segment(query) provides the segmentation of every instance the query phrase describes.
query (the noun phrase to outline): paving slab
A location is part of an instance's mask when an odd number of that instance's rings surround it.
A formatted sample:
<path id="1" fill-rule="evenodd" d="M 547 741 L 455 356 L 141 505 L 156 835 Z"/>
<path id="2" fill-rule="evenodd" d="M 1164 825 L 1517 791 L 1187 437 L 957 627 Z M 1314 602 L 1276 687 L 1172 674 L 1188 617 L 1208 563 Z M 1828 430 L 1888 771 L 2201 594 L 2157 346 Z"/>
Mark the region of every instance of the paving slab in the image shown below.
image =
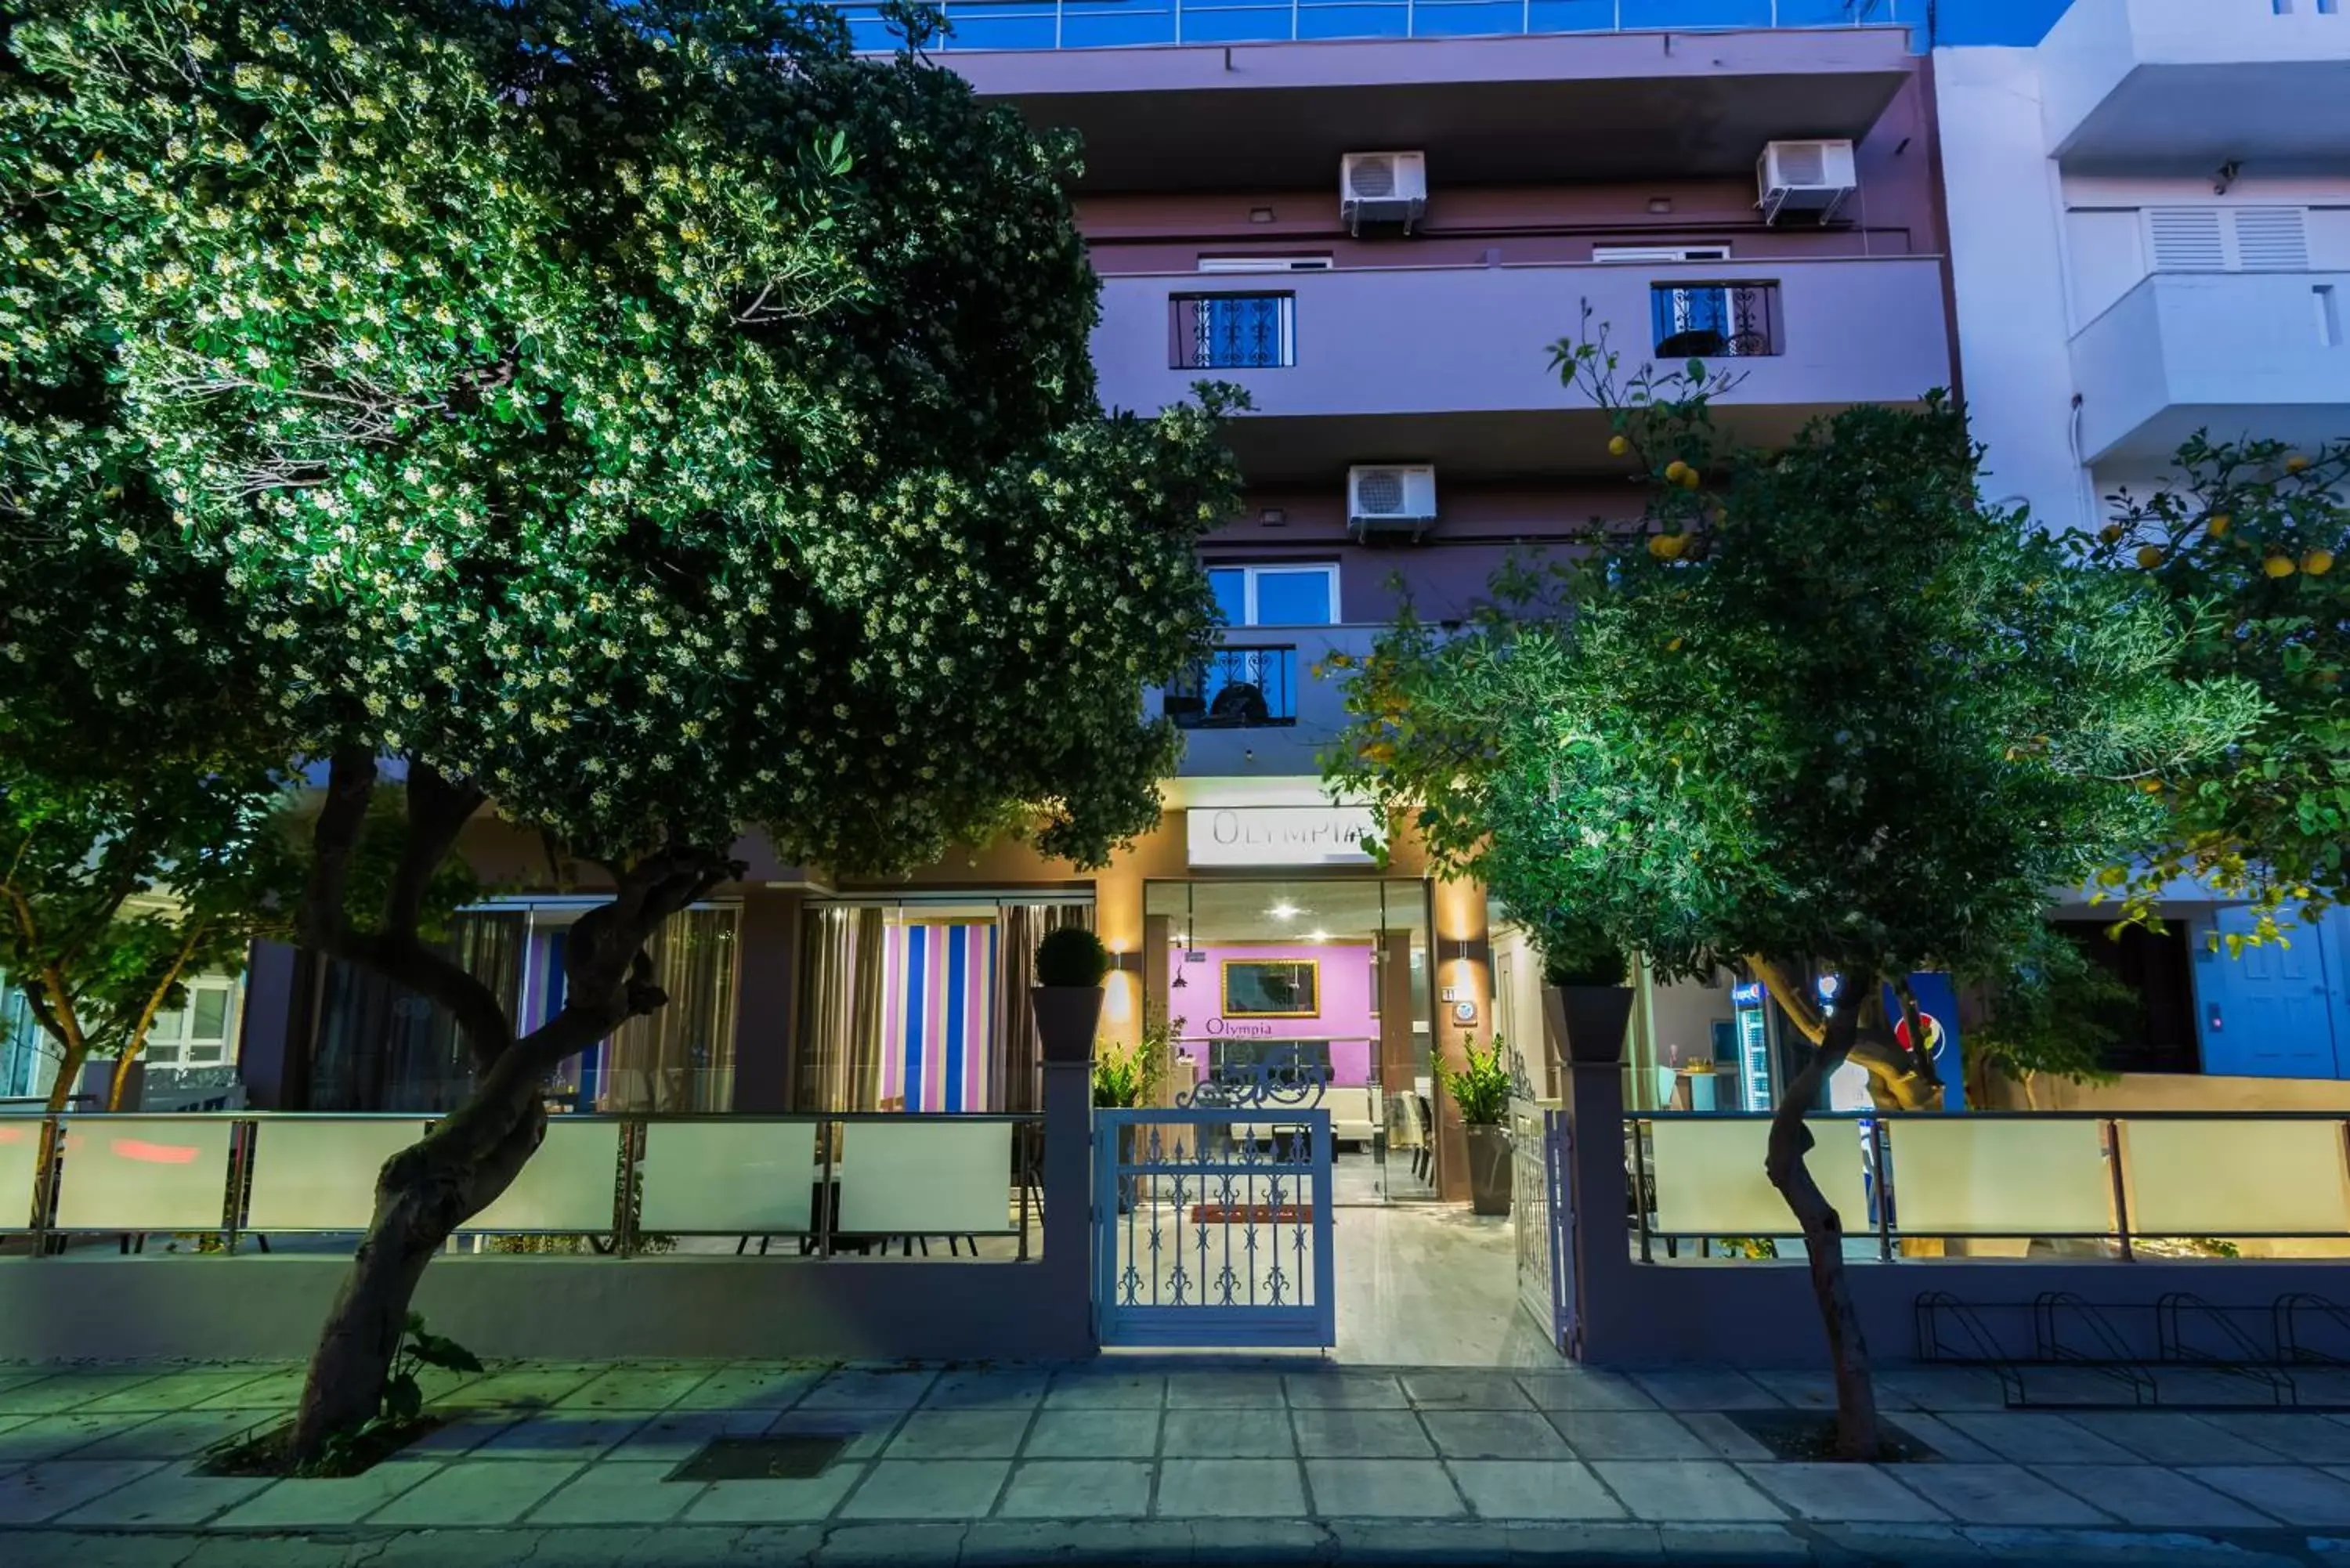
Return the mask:
<path id="1" fill-rule="evenodd" d="M 863 1477 L 863 1466 L 838 1461 L 819 1476 L 806 1479 L 728 1481 L 712 1482 L 686 1510 L 685 1519 L 692 1522 L 746 1523 L 818 1521 L 827 1518 Z"/>
<path id="2" fill-rule="evenodd" d="M 2350 1465 L 2350 1424 L 2322 1415 L 2263 1410 L 2256 1411 L 2199 1411 L 2198 1419 L 2294 1463 L 2324 1465 Z"/>
<path id="3" fill-rule="evenodd" d="M 860 1461 L 879 1457 L 904 1417 L 900 1411 L 808 1410 L 795 1409 L 778 1413 L 765 1429 L 771 1437 L 838 1437 L 847 1441 L 839 1459 Z"/>
<path id="4" fill-rule="evenodd" d="M 2012 1464 L 1927 1463 L 1909 1467 L 1904 1482 L 1964 1525 L 2102 1525 L 2108 1522 L 2106 1516 L 2071 1493 L 2039 1479 L 2033 1472 Z"/>
<path id="5" fill-rule="evenodd" d="M 0 1476 L 0 1526 L 47 1521 L 161 1469 L 160 1462 L 134 1460 L 81 1461 L 68 1459 L 35 1465 Z"/>
<path id="6" fill-rule="evenodd" d="M 2069 1418 L 2078 1427 L 2121 1446 L 2139 1457 L 2162 1465 L 2241 1465 L 2281 1462 L 2282 1455 L 2188 1413 L 2156 1410 L 2107 1412 L 2077 1412 Z"/>
<path id="7" fill-rule="evenodd" d="M 1819 1462 L 1745 1464 L 1739 1467 L 1742 1473 L 1797 1519 L 1817 1521 L 1886 1522 L 1936 1522 L 1949 1517 L 1939 1509 L 1901 1483 L 1899 1471 L 1916 1467 Z"/>
<path id="8" fill-rule="evenodd" d="M 1785 1403 L 1765 1387 L 1742 1373 L 1728 1369 L 1693 1369 L 1633 1373 L 1633 1381 L 1661 1407 L 1669 1410 L 1774 1410 L 1786 1408 Z"/>
<path id="9" fill-rule="evenodd" d="M 1322 1518 L 1453 1518 L 1466 1516 L 1469 1507 L 1443 1464 L 1432 1459 L 1315 1459 L 1304 1462 L 1314 1513 Z"/>
<path id="10" fill-rule="evenodd" d="M 1727 1462 L 1713 1460 L 1593 1460 L 1592 1470 L 1637 1518 L 1662 1521 L 1711 1521 L 1784 1519 L 1784 1513 Z"/>
<path id="11" fill-rule="evenodd" d="M 1050 1373 L 1041 1369 L 1014 1368 L 954 1369 L 941 1373 L 925 1394 L 922 1404 L 926 1408 L 993 1410 L 1032 1409 L 1041 1403 L 1050 1381 Z"/>
<path id="12" fill-rule="evenodd" d="M 1743 1375 L 1788 1407 L 1814 1411 L 1834 1411 L 1838 1404 L 1833 1375 L 1825 1372 L 1762 1369 Z M 1898 1388 L 1888 1387 L 1880 1377 L 1875 1386 L 1876 1400 L 1881 1411 L 1896 1412 L 1914 1407 L 1914 1401 Z M 1726 1406 L 1722 1408 L 1743 1408 L 1740 1406 Z"/>
<path id="13" fill-rule="evenodd" d="M 702 1483 L 670 1481 L 666 1479 L 675 1466 L 663 1462 L 612 1461 L 591 1464 L 545 1499 L 527 1516 L 533 1526 L 577 1525 L 660 1524 L 675 1519 L 701 1494 Z"/>
<path id="14" fill-rule="evenodd" d="M 1736 1462 L 1773 1460 L 1776 1456 L 1763 1444 L 1724 1412 L 1688 1411 L 1679 1413 L 1679 1419 L 1712 1456 Z"/>
<path id="15" fill-rule="evenodd" d="M 1659 1410 L 1552 1410 L 1548 1421 L 1577 1457 L 1584 1459 L 1694 1459 L 1714 1458 L 1711 1449 L 1676 1416 Z"/>
<path id="16" fill-rule="evenodd" d="M 83 1413 L 182 1411 L 205 1400 L 234 1393 L 267 1376 L 281 1378 L 291 1369 L 256 1365 L 235 1367 L 213 1367 L 178 1371 L 135 1382 L 75 1407 Z"/>
<path id="17" fill-rule="evenodd" d="M 664 1462 L 672 1466 L 688 1459 L 719 1437 L 753 1437 L 765 1433 L 775 1419 L 775 1412 L 760 1410 L 673 1410 L 650 1417 L 604 1453 L 603 1462 Z"/>
<path id="18" fill-rule="evenodd" d="M 1142 1518 L 1149 1514 L 1155 1469 L 1148 1460 L 1025 1460 L 1013 1470 L 998 1505 L 997 1516 L 1009 1519 L 1070 1519 Z"/>
<path id="19" fill-rule="evenodd" d="M 1915 1409 L 1901 1412 L 1894 1418 L 1898 1426 L 1944 1460 L 1961 1462 L 1999 1462 L 2000 1455 L 1950 1426 L 1940 1417 Z"/>
<path id="20" fill-rule="evenodd" d="M 879 1369 L 861 1368 L 835 1371 L 816 1384 L 793 1407 L 810 1410 L 844 1409 L 909 1409 L 920 1403 L 936 1376 L 934 1371 L 917 1367 Z"/>
<path id="21" fill-rule="evenodd" d="M 1436 1450 L 1418 1414 L 1406 1409 L 1298 1408 L 1289 1413 L 1299 1452 L 1310 1458 L 1412 1458 L 1434 1455 Z"/>
<path id="22" fill-rule="evenodd" d="M 2052 1465 L 2035 1468 L 2035 1474 L 2128 1523 L 2140 1526 L 2189 1528 L 2255 1529 L 2272 1527 L 2276 1521 L 2175 1470 L 2142 1464 L 2104 1466 Z"/>
<path id="23" fill-rule="evenodd" d="M 209 1410 L 182 1410 L 145 1417 L 134 1424 L 74 1450 L 74 1457 L 84 1459 L 180 1459 L 197 1455 L 214 1445 L 265 1431 L 281 1418 L 274 1412 Z M 8 1435 L 0 1433 L 0 1447 L 5 1447 Z"/>
<path id="24" fill-rule="evenodd" d="M 823 1377 L 823 1369 L 794 1364 L 735 1363 L 715 1371 L 674 1401 L 671 1410 L 778 1410 L 793 1407 Z"/>
<path id="25" fill-rule="evenodd" d="M 1876 1375 L 1879 1392 L 1896 1395 L 1918 1408 L 1939 1413 L 1958 1410 L 1998 1411 L 2006 1407 L 2004 1389 L 1998 1376 L 1986 1369 L 1962 1367 L 1903 1367 L 1884 1369 Z"/>
<path id="26" fill-rule="evenodd" d="M 1568 1459 L 1576 1456 L 1544 1415 L 1533 1410 L 1427 1410 L 1420 1417 L 1440 1454 L 1461 1459 Z"/>
<path id="27" fill-rule="evenodd" d="M 394 1458 L 354 1477 L 331 1479 L 286 1479 L 277 1480 L 213 1521 L 215 1528 L 285 1530 L 352 1525 L 438 1472 L 440 1465 Z"/>
<path id="28" fill-rule="evenodd" d="M 1169 1409 L 1282 1409 L 1285 1405 L 1283 1373 L 1269 1370 L 1177 1373 L 1168 1378 L 1166 1403 Z"/>
<path id="29" fill-rule="evenodd" d="M 1482 1411 L 1531 1410 L 1534 1405 L 1514 1377 L 1507 1374 L 1447 1369 L 1432 1369 L 1404 1373 L 1401 1382 L 1414 1407 L 1422 1410 L 1476 1410 Z"/>
<path id="30" fill-rule="evenodd" d="M 1283 1381 L 1291 1407 L 1299 1410 L 1323 1408 L 1408 1409 L 1411 1406 L 1399 1379 L 1394 1375 L 1336 1371 L 1286 1375 Z"/>
<path id="31" fill-rule="evenodd" d="M 173 1464 L 99 1495 L 57 1520 L 62 1525 L 111 1528 L 165 1525 L 197 1526 L 273 1484 L 270 1477 L 210 1477 L 192 1474 L 185 1464 Z"/>
<path id="32" fill-rule="evenodd" d="M 642 1428 L 650 1417 L 639 1413 L 599 1414 L 568 1410 L 556 1410 L 528 1416 L 498 1431 L 472 1450 L 473 1457 L 484 1459 L 592 1459 L 601 1456 Z"/>
<path id="33" fill-rule="evenodd" d="M 1018 1452 L 1033 1418 L 1030 1410 L 936 1409 L 925 1407 L 909 1414 L 884 1451 L 890 1459 L 1010 1458 Z"/>
<path id="34" fill-rule="evenodd" d="M 588 1365 L 530 1364 L 504 1366 L 452 1392 L 440 1402 L 445 1409 L 515 1408 L 518 1409 L 550 1408 L 608 1370 L 606 1366 Z"/>
<path id="35" fill-rule="evenodd" d="M 189 1407 L 192 1408 L 215 1409 L 280 1410 L 290 1416 L 299 1402 L 307 1378 L 307 1370 L 300 1367 L 279 1367 L 224 1389 Z"/>
<path id="36" fill-rule="evenodd" d="M 586 1410 L 664 1412 L 722 1369 L 719 1366 L 705 1363 L 698 1366 L 621 1366 L 606 1372 L 556 1401 L 554 1408 L 559 1411 Z"/>
<path id="37" fill-rule="evenodd" d="M 1270 1409 L 1169 1409 L 1163 1418 L 1160 1453 L 1170 1457 L 1197 1458 L 1286 1457 L 1298 1452 L 1287 1411 L 1277 1407 Z"/>
<path id="38" fill-rule="evenodd" d="M 1049 1404 L 1035 1416 L 1023 1451 L 1026 1457 L 1071 1459 L 1148 1458 L 1157 1454 L 1160 1413 L 1155 1408 L 1055 1408 Z"/>
<path id="39" fill-rule="evenodd" d="M 495 1463 L 470 1462 L 449 1464 L 390 1501 L 365 1522 L 380 1526 L 447 1526 L 510 1524 L 577 1473 L 581 1466 L 573 1460 L 518 1459 Z"/>
<path id="40" fill-rule="evenodd" d="M 2032 1465 L 2067 1463 L 2126 1463 L 2141 1456 L 2077 1422 L 2073 1416 L 2054 1413 L 2017 1411 L 2013 1412 L 1952 1412 L 1943 1418 L 1949 1426 L 2008 1461 Z M 2077 1412 L 2084 1420 L 2094 1413 Z"/>
<path id="41" fill-rule="evenodd" d="M 1446 1467 L 1474 1515 L 1488 1520 L 1620 1520 L 1627 1517 L 1624 1507 L 1606 1490 L 1587 1466 L 1573 1460 L 1451 1460 Z"/>
<path id="42" fill-rule="evenodd" d="M 1009 1459 L 936 1459 L 908 1461 L 886 1460 L 870 1467 L 862 1483 L 844 1502 L 838 1513 L 841 1519 L 888 1520 L 931 1519 L 958 1521 L 987 1517 L 1010 1474 Z"/>
<path id="43" fill-rule="evenodd" d="M 1548 1411 L 1650 1411 L 1657 1409 L 1656 1402 L 1628 1377 L 1619 1374 L 1590 1371 L 1565 1371 L 1548 1373 L 1521 1373 L 1516 1380 L 1536 1407 Z"/>
<path id="44" fill-rule="evenodd" d="M 1161 1463 L 1153 1512 L 1164 1518 L 1300 1520 L 1307 1511 L 1301 1471 L 1294 1459 L 1168 1459 Z"/>
<path id="45" fill-rule="evenodd" d="M 2350 1470 L 2329 1470 L 2293 1465 L 2180 1467 L 2181 1473 L 2290 1524 L 2323 1527 L 2350 1526 Z"/>
<path id="46" fill-rule="evenodd" d="M 76 1370 L 60 1372 L 0 1391 L 0 1415 L 47 1415 L 78 1411 L 96 1401 L 126 1392 L 160 1376 L 156 1371 L 121 1371 L 98 1372 Z"/>
<path id="47" fill-rule="evenodd" d="M 1158 1410 L 1165 1404 L 1167 1377 L 1159 1374 L 1104 1370 L 1062 1371 L 1053 1378 L 1044 1402 L 1047 1411 L 1119 1409 Z"/>
<path id="48" fill-rule="evenodd" d="M 128 1414 L 98 1415 L 65 1414 L 26 1417 L 0 1434 L 0 1463 L 22 1465 L 76 1456 L 98 1443 L 126 1435 L 156 1417 Z"/>

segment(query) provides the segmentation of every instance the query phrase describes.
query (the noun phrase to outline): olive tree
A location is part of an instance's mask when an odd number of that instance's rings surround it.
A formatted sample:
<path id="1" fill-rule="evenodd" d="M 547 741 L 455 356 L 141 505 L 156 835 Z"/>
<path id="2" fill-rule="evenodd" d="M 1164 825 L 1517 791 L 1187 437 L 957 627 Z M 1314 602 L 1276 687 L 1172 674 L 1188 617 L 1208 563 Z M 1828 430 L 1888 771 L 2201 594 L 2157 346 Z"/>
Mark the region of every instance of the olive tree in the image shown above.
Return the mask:
<path id="1" fill-rule="evenodd" d="M 1330 760 L 1331 774 L 1415 821 L 1435 853 L 1543 924 L 1593 924 L 1666 981 L 1740 964 L 1762 981 L 1806 1044 L 1773 1112 L 1765 1168 L 1800 1227 L 1835 1375 L 1841 1452 L 1873 1459 L 1880 1444 L 1866 1347 L 1843 1268 L 1844 1221 L 1807 1170 L 1805 1120 L 1838 1064 L 1864 1060 L 1878 1105 L 1904 1108 L 1938 1103 L 1932 1062 L 1889 1028 L 1888 990 L 1920 1042 L 1908 977 L 1918 970 L 1987 970 L 2030 942 L 2050 896 L 2158 826 L 2160 808 L 2140 781 L 2228 738 L 2252 705 L 2241 689 L 2184 686 L 2170 678 L 2177 634 L 2126 576 L 2079 568 L 2021 514 L 1978 502 L 1975 453 L 1960 414 L 1938 396 L 1913 409 L 1857 406 L 1807 426 L 1783 451 L 1736 451 L 1713 426 L 1709 403 L 1728 385 L 1701 366 L 1624 376 L 1602 333 L 1558 347 L 1560 370 L 1611 416 L 1614 449 L 1646 480 L 1647 504 L 1636 521 L 1594 525 L 1568 557 L 1505 572 L 1488 612 L 1453 636 L 1407 620 L 1384 635 L 1348 690 L 1355 722 Z M 1824 1009 L 1810 981 L 1814 968 L 1840 977 L 1839 1004 Z"/>
<path id="2" fill-rule="evenodd" d="M 664 1002 L 644 952 L 660 922 L 734 876 L 736 836 L 756 825 L 786 859 L 856 873 L 892 869 L 1004 831 L 1085 864 L 1150 825 L 1180 740 L 1139 700 L 1206 649 L 1213 605 L 1191 547 L 1234 495 L 1211 406 L 1105 417 L 1087 355 L 1097 290 L 1071 217 L 1075 152 L 918 57 L 858 58 L 832 13 L 743 0 L 140 0 L 109 8 L 31 0 L 7 42 L 0 330 L 65 388 L 95 358 L 118 412 L 92 450 L 35 553 L 0 561 L 0 646 L 55 636 L 22 616 L 26 584 L 69 582 L 120 633 L 91 662 L 96 700 L 137 704 L 157 679 L 141 648 L 208 647 L 182 618 L 219 607 L 224 683 L 258 695 L 292 750 L 325 771 L 295 930 L 307 947 L 414 988 L 453 1015 L 476 1065 L 472 1098 L 383 1168 L 372 1222 L 322 1334 L 296 1425 L 301 1458 L 375 1414 L 417 1278 L 447 1235 L 507 1186 L 544 1134 L 543 1083 L 562 1061 Z M 421 937 L 432 879 L 474 817 L 493 812 L 606 870 L 611 897 L 574 929 L 561 1011 L 523 1036 L 493 993 Z M 378 898 L 355 876 L 382 760 L 400 760 L 406 805 Z M 41 384 L 14 417 L 10 465 L 55 478 L 38 437 L 77 423 Z M 159 588 L 192 576 L 212 596 Z"/>

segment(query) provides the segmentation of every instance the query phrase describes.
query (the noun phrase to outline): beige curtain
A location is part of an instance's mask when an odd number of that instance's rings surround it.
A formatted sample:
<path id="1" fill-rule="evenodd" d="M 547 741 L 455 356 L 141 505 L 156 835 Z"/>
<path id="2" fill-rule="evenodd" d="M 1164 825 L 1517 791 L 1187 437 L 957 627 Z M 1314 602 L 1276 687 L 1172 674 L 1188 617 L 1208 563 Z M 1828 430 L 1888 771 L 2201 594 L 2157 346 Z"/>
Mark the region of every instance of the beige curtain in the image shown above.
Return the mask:
<path id="1" fill-rule="evenodd" d="M 793 1075 L 795 1108 L 803 1111 L 870 1111 L 878 1107 L 887 940 L 885 911 L 879 907 L 810 907 L 803 921 L 802 981 Z"/>
<path id="2" fill-rule="evenodd" d="M 631 1020 L 611 1036 L 605 1048 L 606 1073 L 598 1107 L 605 1111 L 715 1112 L 732 1109 L 735 1004 L 736 909 L 686 909 L 666 920 L 649 947 L 656 981 L 670 1000 L 650 1014 Z"/>
<path id="3" fill-rule="evenodd" d="M 1001 930 L 990 1047 L 989 1108 L 1007 1113 L 1031 1114 L 1042 1112 L 1041 1053 L 1030 1000 L 1036 948 L 1049 931 L 1066 926 L 1091 927 L 1093 911 L 1088 905 L 1003 905 L 999 909 Z"/>

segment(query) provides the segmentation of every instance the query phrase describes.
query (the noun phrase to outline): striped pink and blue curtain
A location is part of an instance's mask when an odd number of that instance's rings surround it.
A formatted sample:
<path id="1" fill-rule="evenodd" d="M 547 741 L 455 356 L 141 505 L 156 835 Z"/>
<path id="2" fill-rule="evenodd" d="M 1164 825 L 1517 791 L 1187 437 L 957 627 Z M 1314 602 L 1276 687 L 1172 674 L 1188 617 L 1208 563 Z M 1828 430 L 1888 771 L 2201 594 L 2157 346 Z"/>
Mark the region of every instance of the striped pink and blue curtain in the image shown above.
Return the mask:
<path id="1" fill-rule="evenodd" d="M 892 929 L 887 946 L 879 1099 L 885 1104 L 902 1099 L 904 1110 L 926 1113 L 990 1110 L 991 1051 L 999 931 L 994 921 L 910 921 Z"/>

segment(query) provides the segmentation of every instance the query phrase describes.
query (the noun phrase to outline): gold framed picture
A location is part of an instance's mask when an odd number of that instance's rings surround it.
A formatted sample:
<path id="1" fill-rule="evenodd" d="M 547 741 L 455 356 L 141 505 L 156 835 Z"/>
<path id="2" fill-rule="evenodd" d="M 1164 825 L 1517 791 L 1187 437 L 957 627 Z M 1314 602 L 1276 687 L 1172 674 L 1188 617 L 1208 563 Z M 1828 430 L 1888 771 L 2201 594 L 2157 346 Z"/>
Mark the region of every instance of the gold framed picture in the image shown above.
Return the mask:
<path id="1" fill-rule="evenodd" d="M 1319 961 L 1311 959 L 1228 959 L 1222 961 L 1221 988 L 1222 1014 L 1227 1017 L 1283 1018 L 1319 1017 Z"/>

